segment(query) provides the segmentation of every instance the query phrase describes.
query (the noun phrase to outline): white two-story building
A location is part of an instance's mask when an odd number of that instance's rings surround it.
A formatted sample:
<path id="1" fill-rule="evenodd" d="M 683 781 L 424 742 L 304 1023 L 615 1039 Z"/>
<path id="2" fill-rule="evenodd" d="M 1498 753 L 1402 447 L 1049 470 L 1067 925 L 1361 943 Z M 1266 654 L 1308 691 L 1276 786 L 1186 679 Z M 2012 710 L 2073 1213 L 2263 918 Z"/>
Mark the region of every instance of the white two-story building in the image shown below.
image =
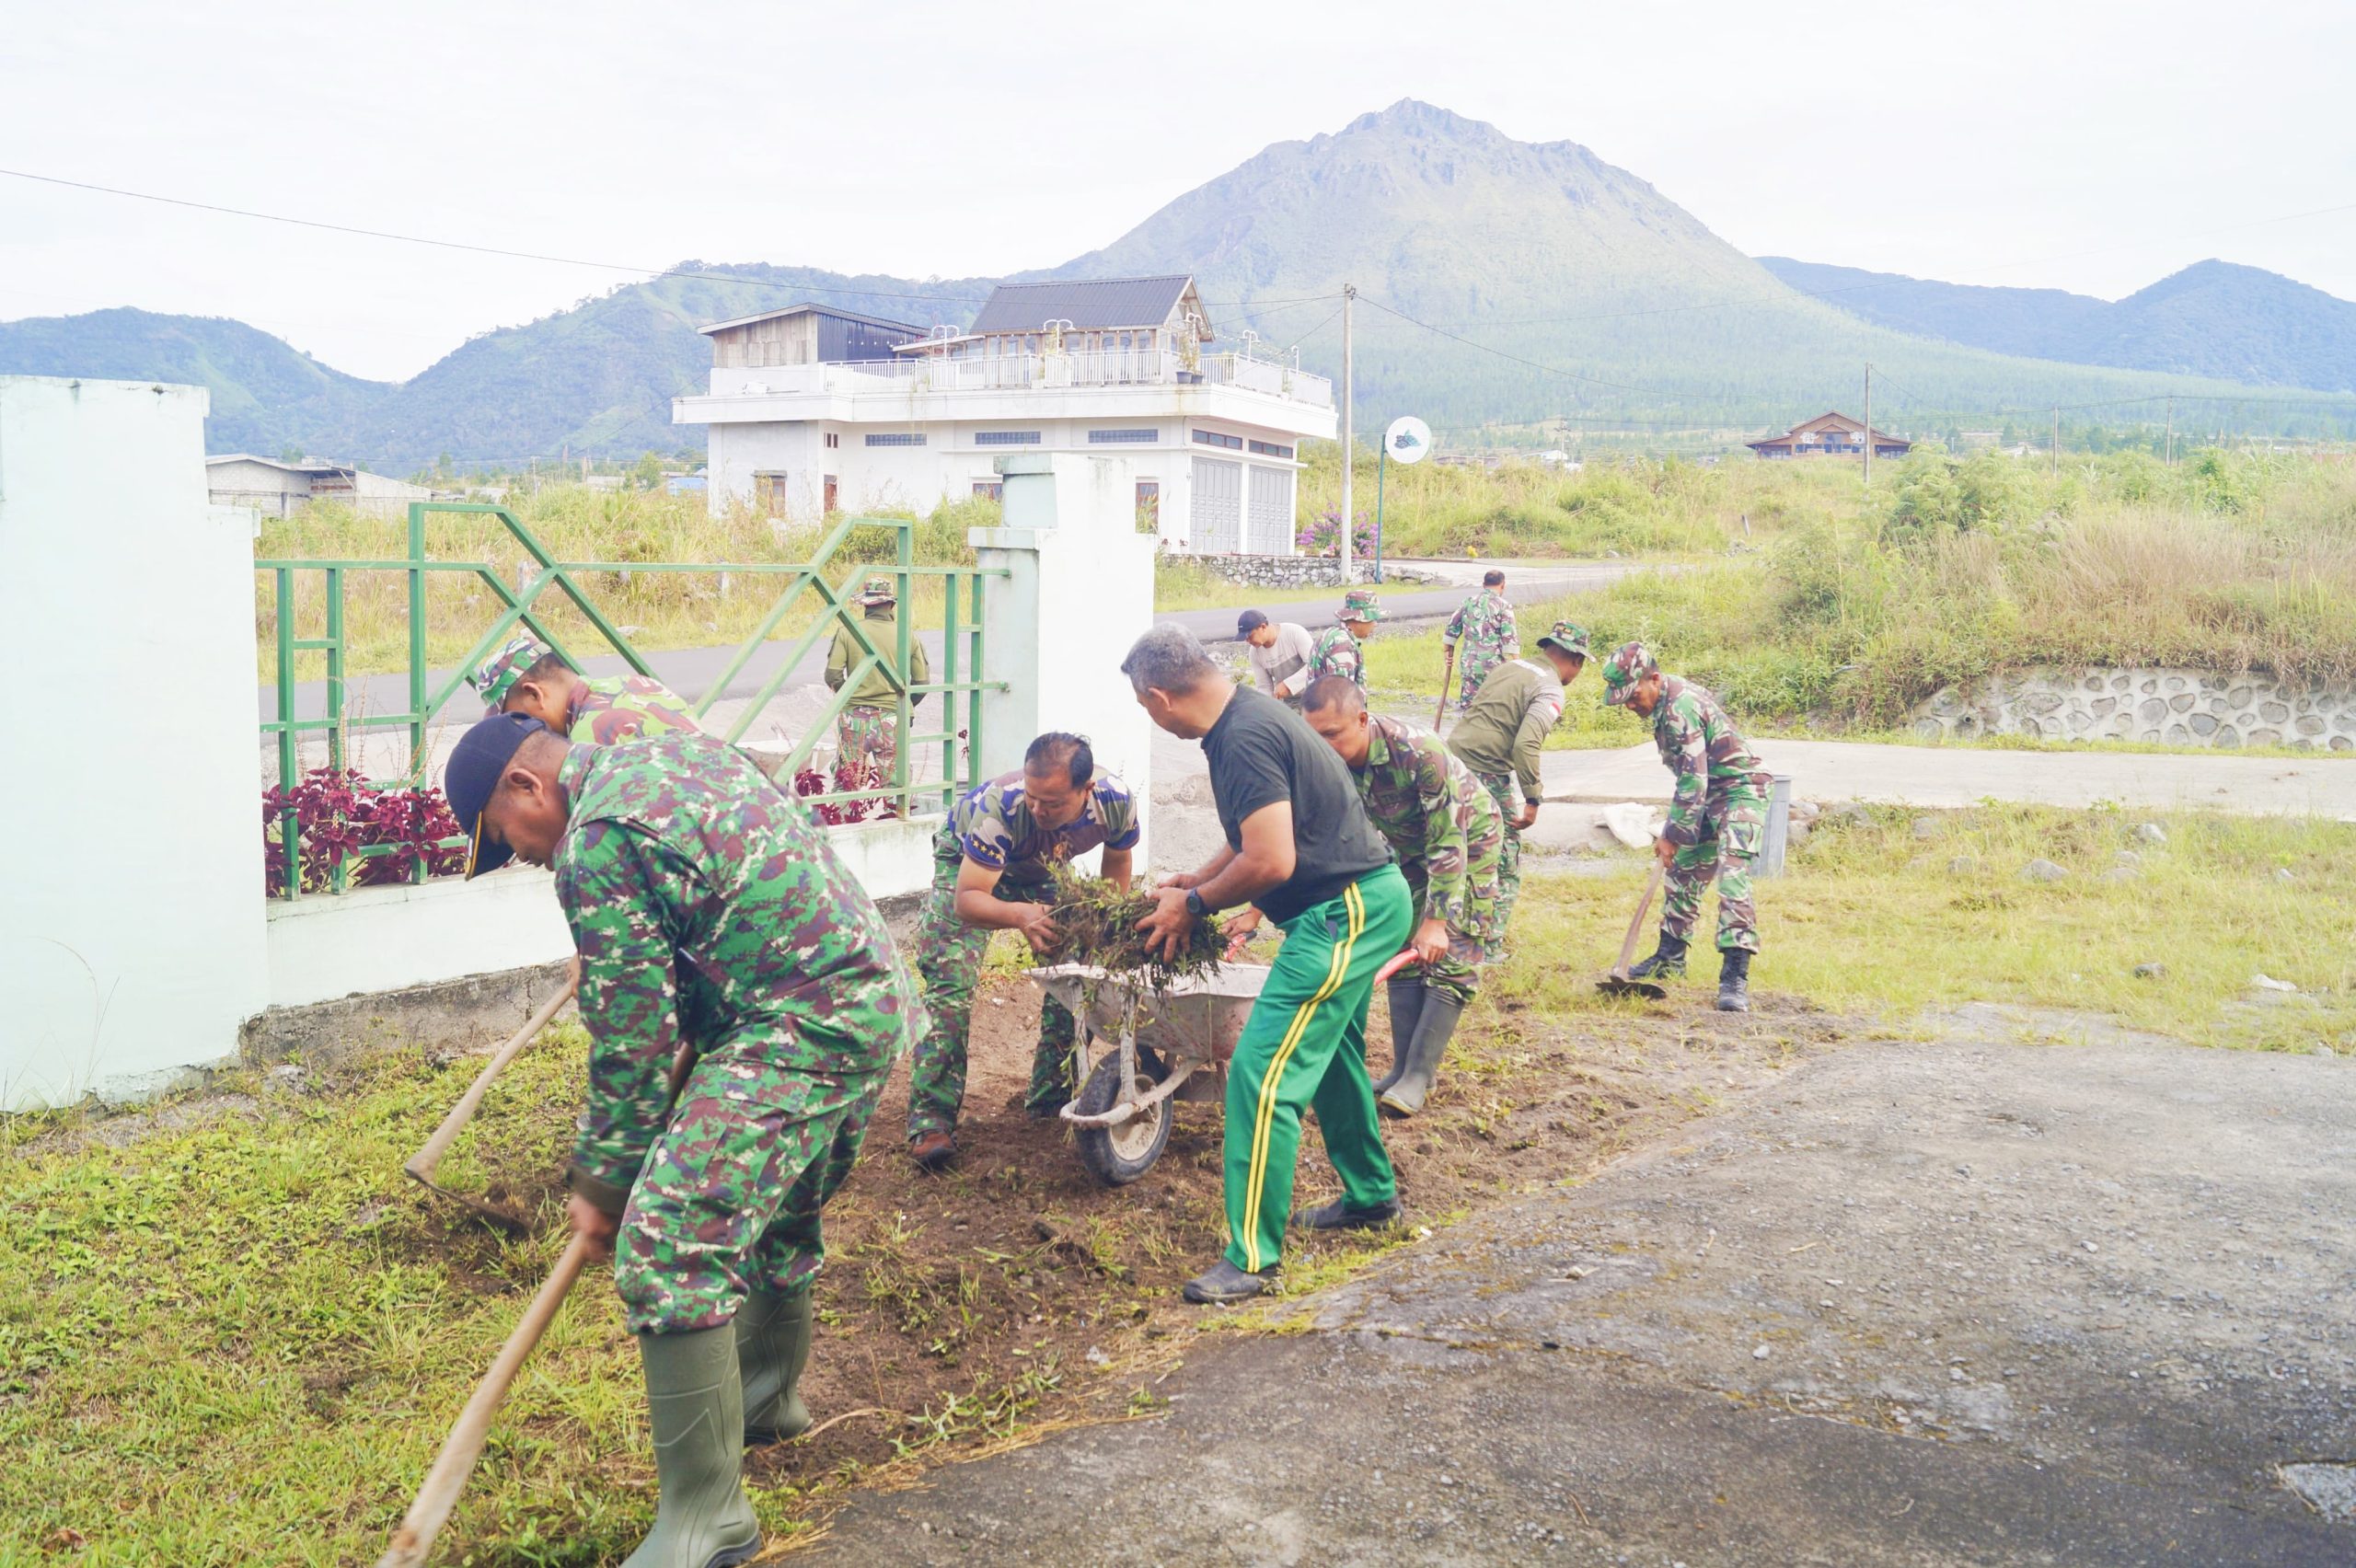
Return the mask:
<path id="1" fill-rule="evenodd" d="M 907 508 L 925 513 L 945 499 L 998 492 L 994 460 L 1011 452 L 1082 454 L 1120 463 L 1135 490 L 1140 529 L 1158 533 L 1171 550 L 1195 553 L 1293 554 L 1299 441 L 1335 435 L 1332 384 L 1288 363 L 1209 349 L 1214 331 L 1189 276 L 999 285 L 966 330 L 924 329 L 807 304 L 705 328 L 714 348 L 709 394 L 675 398 L 675 422 L 708 426 L 709 500 L 714 513 L 750 504 L 786 520 L 813 521 L 837 510 Z"/>

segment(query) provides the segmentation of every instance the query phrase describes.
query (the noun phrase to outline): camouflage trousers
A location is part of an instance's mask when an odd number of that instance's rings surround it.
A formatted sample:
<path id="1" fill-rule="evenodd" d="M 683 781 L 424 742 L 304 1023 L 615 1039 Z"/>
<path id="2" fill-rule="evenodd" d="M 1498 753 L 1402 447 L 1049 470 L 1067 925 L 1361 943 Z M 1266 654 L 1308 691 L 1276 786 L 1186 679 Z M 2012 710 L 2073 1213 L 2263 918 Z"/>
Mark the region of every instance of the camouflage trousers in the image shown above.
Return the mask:
<path id="1" fill-rule="evenodd" d="M 786 1068 L 775 1061 L 778 1041 L 767 1033 L 723 1043 L 698 1060 L 634 1183 L 616 1237 L 614 1273 L 630 1333 L 672 1333 L 713 1328 L 730 1322 L 749 1289 L 781 1295 L 807 1290 L 824 1262 L 820 1213 L 852 1169 L 887 1073 L 836 1075 Z"/>
<path id="2" fill-rule="evenodd" d="M 857 766 L 863 769 L 863 781 L 869 788 L 888 783 L 893 779 L 899 744 L 898 714 L 895 709 L 850 705 L 837 718 L 837 769 Z"/>
<path id="3" fill-rule="evenodd" d="M 907 1136 L 912 1139 L 933 1131 L 953 1131 L 962 1108 L 968 1064 L 967 1043 L 976 986 L 993 930 L 965 924 L 954 913 L 954 870 L 936 876 L 916 938 L 915 965 L 931 1022 L 911 1055 Z M 1042 1003 L 1040 1033 L 1023 1105 L 1034 1110 L 1058 1107 L 1072 1096 L 1076 1020 L 1062 1004 L 1048 997 Z M 1046 889 L 1000 886 L 997 896 L 1010 902 L 1025 902 L 1046 894 Z"/>
<path id="4" fill-rule="evenodd" d="M 1484 942 L 1484 954 L 1492 962 L 1503 956 L 1508 927 L 1520 887 L 1521 842 L 1519 830 L 1513 825 L 1521 809 L 1516 776 L 1511 773 L 1493 774 L 1474 771 L 1473 777 L 1487 790 L 1498 807 L 1504 830 L 1497 865 L 1496 907 L 1492 928 Z"/>
<path id="5" fill-rule="evenodd" d="M 1468 1004 L 1478 988 L 1480 965 L 1485 961 L 1495 941 L 1502 938 L 1502 926 L 1498 919 L 1497 879 L 1503 847 L 1501 839 L 1472 844 L 1468 859 L 1468 925 L 1461 926 L 1452 921 L 1448 924 L 1449 949 L 1439 960 L 1420 967 L 1425 989 L 1452 1000 L 1461 1007 Z M 1417 926 L 1429 916 L 1425 866 L 1420 860 L 1402 867 L 1410 891 Z"/>
<path id="6" fill-rule="evenodd" d="M 1488 676 L 1504 660 L 1499 656 L 1467 653 L 1461 667 L 1461 681 L 1456 705 L 1460 713 L 1468 709 Z"/>
<path id="7" fill-rule="evenodd" d="M 1697 843 L 1678 849 L 1667 870 L 1661 933 L 1689 942 L 1697 924 L 1703 894 L 1714 879 L 1718 892 L 1717 947 L 1759 951 L 1750 866 L 1763 841 L 1766 802 L 1754 788 L 1747 786 L 1711 793 L 1705 801 Z"/>

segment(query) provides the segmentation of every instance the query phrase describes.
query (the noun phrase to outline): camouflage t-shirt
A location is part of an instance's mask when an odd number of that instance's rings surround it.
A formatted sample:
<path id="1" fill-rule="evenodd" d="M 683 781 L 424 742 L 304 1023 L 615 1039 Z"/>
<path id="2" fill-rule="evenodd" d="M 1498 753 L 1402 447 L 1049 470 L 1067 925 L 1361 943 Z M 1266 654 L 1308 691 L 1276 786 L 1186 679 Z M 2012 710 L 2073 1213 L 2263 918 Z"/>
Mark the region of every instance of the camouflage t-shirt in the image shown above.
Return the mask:
<path id="1" fill-rule="evenodd" d="M 1461 642 L 1461 688 L 1468 694 L 1476 692 L 1489 673 L 1502 663 L 1519 657 L 1520 651 L 1516 617 L 1512 605 L 1500 594 L 1485 587 L 1464 602 L 1443 629 L 1443 642 L 1451 648 Z"/>
<path id="2" fill-rule="evenodd" d="M 1337 624 L 1323 630 L 1315 640 L 1308 668 L 1311 681 L 1329 675 L 1345 675 L 1363 687 L 1365 681 L 1362 646 L 1347 627 Z"/>
<path id="3" fill-rule="evenodd" d="M 1025 794 L 1021 769 L 987 781 L 961 798 L 953 810 L 941 838 L 944 855 L 953 834 L 955 856 L 1003 872 L 1005 882 L 1028 886 L 1048 882 L 1053 868 L 1101 846 L 1114 850 L 1133 849 L 1142 839 L 1134 798 L 1122 779 L 1101 770 L 1092 778 L 1082 811 L 1071 823 L 1052 829 L 1039 824 Z"/>
<path id="4" fill-rule="evenodd" d="M 757 1042 L 776 1072 L 847 1076 L 884 1071 L 925 1026 L 926 1011 L 872 900 L 837 857 L 825 832 L 741 752 L 707 734 L 676 732 L 615 747 L 574 746 L 558 776 L 572 805 L 554 859 L 555 887 L 581 957 L 580 1012 L 591 1039 L 587 1090 L 574 1154 L 575 1169 L 610 1188 L 628 1190 L 668 1115 L 668 1072 L 682 1040 L 705 1052 L 721 1043 Z"/>
<path id="5" fill-rule="evenodd" d="M 1675 776 L 1675 791 L 1662 836 L 1677 846 L 1698 843 L 1709 795 L 1754 789 L 1760 764 L 1714 695 L 1704 688 L 1676 676 L 1662 675 L 1661 697 L 1654 714 L 1655 740 L 1662 759 Z"/>
<path id="6" fill-rule="evenodd" d="M 1363 767 L 1353 773 L 1370 820 L 1390 844 L 1403 869 L 1421 865 L 1430 913 L 1463 929 L 1473 926 L 1468 901 L 1467 871 L 1472 849 L 1485 844 L 1493 853 L 1503 838 L 1502 818 L 1494 797 L 1438 736 L 1406 721 L 1369 715 L 1369 748 Z"/>
<path id="7" fill-rule="evenodd" d="M 686 701 L 659 682 L 644 675 L 583 679 L 573 697 L 568 739 L 575 743 L 605 746 L 663 733 L 700 731 Z"/>

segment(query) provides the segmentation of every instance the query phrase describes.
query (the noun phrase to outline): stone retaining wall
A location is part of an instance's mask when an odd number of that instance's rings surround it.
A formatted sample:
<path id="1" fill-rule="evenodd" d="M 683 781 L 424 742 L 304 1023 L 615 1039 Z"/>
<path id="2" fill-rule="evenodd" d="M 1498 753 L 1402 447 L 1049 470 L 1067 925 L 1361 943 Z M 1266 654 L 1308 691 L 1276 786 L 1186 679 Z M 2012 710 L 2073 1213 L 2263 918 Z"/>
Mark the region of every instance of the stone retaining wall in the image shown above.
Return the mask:
<path id="1" fill-rule="evenodd" d="M 1328 587 L 1343 585 L 1338 558 L 1317 556 L 1240 555 L 1201 555 L 1188 558 L 1209 572 L 1231 582 L 1260 587 Z M 1411 569 L 1388 568 L 1382 580 L 1393 582 L 1430 582 L 1445 581 L 1437 575 Z M 1372 560 L 1361 558 L 1352 559 L 1352 583 L 1376 582 Z"/>
<path id="2" fill-rule="evenodd" d="M 2258 673 L 2231 676 L 2192 670 L 2041 667 L 1943 689 L 1913 709 L 1913 727 L 1924 739 L 1967 738 L 1984 733 L 2013 733 L 2055 739 L 2118 740 L 2229 748 L 2276 745 L 2341 752 L 2356 751 L 2356 688 L 2288 684 Z"/>

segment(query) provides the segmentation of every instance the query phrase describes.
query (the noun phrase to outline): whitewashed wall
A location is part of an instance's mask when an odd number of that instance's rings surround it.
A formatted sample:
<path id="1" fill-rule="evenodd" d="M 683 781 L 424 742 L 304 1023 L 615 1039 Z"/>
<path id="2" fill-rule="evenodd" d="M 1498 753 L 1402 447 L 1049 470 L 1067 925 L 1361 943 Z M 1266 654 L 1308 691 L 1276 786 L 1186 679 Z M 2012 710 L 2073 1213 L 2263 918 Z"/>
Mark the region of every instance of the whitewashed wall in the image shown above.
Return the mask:
<path id="1" fill-rule="evenodd" d="M 201 388 L 104 381 L 0 376 L 0 665 L 13 673 L 7 765 L 0 767 L 0 821 L 9 824 L 9 851 L 0 859 L 0 1104 L 14 1107 L 137 1092 L 234 1051 L 239 1023 L 263 1006 L 267 995 L 260 811 L 254 767 L 254 598 L 248 512 L 209 506 L 202 432 L 209 398 Z"/>

